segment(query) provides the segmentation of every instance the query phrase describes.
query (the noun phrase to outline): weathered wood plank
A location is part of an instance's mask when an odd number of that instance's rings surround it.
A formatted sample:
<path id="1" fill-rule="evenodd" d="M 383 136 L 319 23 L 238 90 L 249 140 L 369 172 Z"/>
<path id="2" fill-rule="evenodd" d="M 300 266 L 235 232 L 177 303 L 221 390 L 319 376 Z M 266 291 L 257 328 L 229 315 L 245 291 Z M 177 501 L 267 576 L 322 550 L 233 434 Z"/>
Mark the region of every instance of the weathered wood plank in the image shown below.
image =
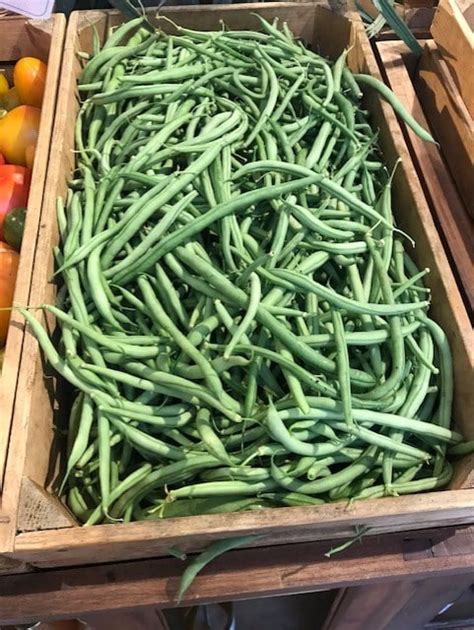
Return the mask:
<path id="1" fill-rule="evenodd" d="M 235 600 L 322 590 L 338 587 L 434 577 L 471 574 L 474 561 L 474 553 L 471 547 L 462 554 L 439 557 L 428 554 L 422 557 L 405 557 L 404 549 L 410 542 L 408 534 L 366 538 L 331 559 L 324 556 L 332 545 L 329 541 L 232 551 L 214 561 L 200 573 L 185 596 L 182 606 L 208 602 Z M 0 579 L 0 623 L 28 622 L 34 619 L 68 618 L 105 610 L 115 611 L 139 606 L 156 605 L 160 607 L 175 607 L 178 581 L 183 569 L 181 560 L 164 559 L 61 570 Z M 462 532 L 437 530 L 420 533 L 417 541 L 428 550 L 439 540 L 459 536 Z"/>
<path id="2" fill-rule="evenodd" d="M 0 41 L 0 66 L 6 62 L 15 61 L 22 56 L 34 55 L 48 63 L 45 92 L 31 183 L 23 241 L 13 303 L 19 305 L 28 305 L 34 257 L 48 164 L 48 160 L 54 116 L 65 27 L 65 19 L 63 15 L 58 15 L 43 23 L 33 23 L 19 17 L 9 18 L 4 24 Z M 19 368 L 24 335 L 24 321 L 14 310 L 11 317 L 0 382 L 0 408 L 1 412 L 0 435 L 0 494 L 2 489 Z"/>
<path id="3" fill-rule="evenodd" d="M 408 141 L 412 148 L 412 156 L 423 183 L 426 194 L 430 199 L 434 216 L 445 239 L 447 249 L 454 263 L 454 267 L 466 296 L 466 300 L 471 313 L 474 313 L 474 287 L 473 256 L 474 226 L 467 213 L 438 147 L 421 139 L 409 129 L 405 127 Z M 404 105 L 421 125 L 428 129 L 429 125 L 407 67 L 408 60 L 404 53 L 406 50 L 403 44 L 396 42 L 379 42 L 377 45 L 389 85 Z M 468 177 L 467 182 L 473 182 L 472 177 Z"/>
<path id="4" fill-rule="evenodd" d="M 471 117 L 474 118 L 474 82 L 472 78 L 472 69 L 474 54 L 474 34 L 456 0 L 440 0 L 439 4 L 432 23 L 431 32 L 434 39 L 440 49 L 445 61 L 448 65 Z M 472 2 L 465 2 L 466 10 L 470 4 L 472 9 Z"/>
<path id="5" fill-rule="evenodd" d="M 187 551 L 199 551 L 211 541 L 225 537 L 259 533 L 264 537 L 256 545 L 279 544 L 304 540 L 315 540 L 350 537 L 354 534 L 356 527 L 369 527 L 372 533 L 421 529 L 440 523 L 448 525 L 474 522 L 474 490 L 445 491 L 413 496 L 396 497 L 356 502 L 349 506 L 343 502 L 320 506 L 299 508 L 285 508 L 229 514 L 208 515 L 125 524 L 101 525 L 91 527 L 38 532 L 20 533 L 16 539 L 14 556 L 37 566 L 45 567 L 86 564 L 168 555 L 168 549 L 174 545 Z"/>
<path id="6" fill-rule="evenodd" d="M 447 64 L 435 42 L 431 40 L 426 43 L 418 65 L 418 70 L 415 76 L 415 89 L 431 126 L 434 131 L 449 170 L 468 212 L 474 219 L 474 122 L 449 70 Z M 474 50 L 471 56 L 471 65 L 474 64 Z"/>

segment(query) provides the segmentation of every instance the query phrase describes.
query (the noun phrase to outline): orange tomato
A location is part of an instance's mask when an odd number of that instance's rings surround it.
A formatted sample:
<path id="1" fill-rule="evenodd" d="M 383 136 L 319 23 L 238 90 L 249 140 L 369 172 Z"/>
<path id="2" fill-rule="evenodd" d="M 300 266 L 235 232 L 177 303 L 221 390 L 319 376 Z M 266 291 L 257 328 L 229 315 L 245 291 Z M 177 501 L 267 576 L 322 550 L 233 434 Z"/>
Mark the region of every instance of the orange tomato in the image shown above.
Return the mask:
<path id="1" fill-rule="evenodd" d="M 13 109 L 0 119 L 0 151 L 9 163 L 26 166 L 31 160 L 32 151 L 37 142 L 41 113 L 40 109 L 31 106 L 23 105 Z"/>
<path id="2" fill-rule="evenodd" d="M 24 104 L 36 107 L 41 107 L 45 86 L 47 67 L 41 60 L 31 57 L 23 57 L 15 65 L 13 75 L 14 84 L 22 102 Z"/>
<path id="3" fill-rule="evenodd" d="M 18 253 L 4 242 L 0 241 L 0 346 L 5 345 L 11 313 L 9 310 L 1 310 L 10 308 L 12 305 L 18 267 L 19 261 L 19 257 Z"/>

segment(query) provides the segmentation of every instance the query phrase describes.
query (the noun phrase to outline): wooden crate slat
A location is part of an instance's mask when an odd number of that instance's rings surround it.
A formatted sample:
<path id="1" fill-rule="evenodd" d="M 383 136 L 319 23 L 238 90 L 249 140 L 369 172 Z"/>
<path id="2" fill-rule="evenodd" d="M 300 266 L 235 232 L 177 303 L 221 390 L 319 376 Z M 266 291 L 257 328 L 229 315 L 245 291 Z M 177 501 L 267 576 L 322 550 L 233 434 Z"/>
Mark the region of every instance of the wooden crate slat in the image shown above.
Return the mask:
<path id="1" fill-rule="evenodd" d="M 14 305 L 28 305 L 33 265 L 46 177 L 48 170 L 48 160 L 59 79 L 59 73 L 65 29 L 65 19 L 63 15 L 57 15 L 44 22 L 31 22 L 19 17 L 14 17 L 1 21 L 2 35 L 0 39 L 0 65 L 15 61 L 22 56 L 32 55 L 42 58 L 48 65 L 44 100 L 42 106 L 41 120 L 32 176 L 23 241 L 14 297 Z M 24 335 L 24 320 L 13 310 L 11 318 L 0 381 L 0 496 L 2 490 L 14 403 Z"/>
<path id="2" fill-rule="evenodd" d="M 447 64 L 435 42 L 431 40 L 426 42 L 415 77 L 415 89 L 420 100 L 421 104 L 434 131 L 449 170 L 455 182 L 468 213 L 474 219 L 474 122 L 449 71 Z M 474 64 L 474 50 L 471 60 Z M 472 254 L 472 245 L 470 249 Z"/>
<path id="3" fill-rule="evenodd" d="M 201 572 L 184 597 L 182 605 L 186 606 L 204 603 L 327 590 L 331 588 L 443 576 L 471 574 L 474 561 L 472 546 L 466 548 L 466 530 L 454 531 L 430 530 L 413 535 L 390 535 L 364 538 L 333 558 L 326 558 L 326 554 L 336 541 L 317 542 L 231 551 L 214 561 Z M 106 610 L 119 610 L 137 606 L 156 605 L 163 607 L 175 607 L 177 587 L 184 565 L 177 559 L 167 558 L 62 570 L 16 576 L 14 580 L 0 577 L 0 622 L 28 622 L 37 618 L 46 619 L 75 617 L 85 613 Z M 459 540 L 463 550 L 456 554 L 440 555 L 432 552 L 443 538 L 455 542 Z M 425 553 L 410 554 L 409 549 L 416 544 L 417 549 L 424 549 Z"/>
<path id="4" fill-rule="evenodd" d="M 474 284 L 473 259 L 474 225 L 468 215 L 440 152 L 437 146 L 423 141 L 409 129 L 405 127 L 407 136 L 413 152 L 413 158 L 422 179 L 426 193 L 431 198 L 433 211 L 446 241 L 447 248 L 453 260 L 456 271 L 465 294 L 468 311 L 474 314 Z M 428 128 L 429 124 L 422 107 L 407 67 L 412 61 L 406 55 L 406 50 L 403 44 L 398 42 L 379 42 L 377 46 L 390 87 L 419 123 Z M 473 178 L 468 176 L 467 182 L 473 182 Z"/>
<path id="5" fill-rule="evenodd" d="M 456 0 L 440 0 L 439 4 L 432 23 L 431 32 L 434 39 L 440 49 L 445 61 L 448 65 L 471 117 L 474 118 L 474 82 L 472 78 L 472 70 L 474 54 L 474 35 Z M 467 6 L 473 4 L 468 2 Z"/>
<path id="6" fill-rule="evenodd" d="M 316 540 L 352 537 L 358 527 L 368 527 L 370 532 L 404 531 L 422 529 L 440 523 L 446 525 L 474 523 L 474 490 L 458 490 L 409 496 L 386 498 L 356 502 L 350 506 L 345 503 L 338 503 L 306 508 L 282 508 L 232 514 L 205 515 L 157 521 L 137 522 L 124 525 L 108 525 L 60 530 L 25 533 L 16 537 L 14 556 L 35 566 L 45 567 L 114 561 L 168 555 L 170 547 L 175 546 L 186 551 L 199 551 L 211 541 L 233 535 L 261 534 L 263 538 L 254 545 L 279 544 L 304 540 Z"/>

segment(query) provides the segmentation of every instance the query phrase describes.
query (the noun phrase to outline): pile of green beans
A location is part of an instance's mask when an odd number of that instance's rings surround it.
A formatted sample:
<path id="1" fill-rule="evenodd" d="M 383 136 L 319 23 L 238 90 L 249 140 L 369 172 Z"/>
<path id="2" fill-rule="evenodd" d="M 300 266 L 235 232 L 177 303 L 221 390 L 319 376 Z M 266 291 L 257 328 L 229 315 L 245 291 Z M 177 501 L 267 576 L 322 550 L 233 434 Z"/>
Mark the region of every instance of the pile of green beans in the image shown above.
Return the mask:
<path id="1" fill-rule="evenodd" d="M 70 415 L 66 472 L 60 491 L 79 520 L 87 524 L 302 505 L 427 491 L 447 484 L 452 472 L 445 454 L 463 444 L 461 435 L 450 429 L 453 391 L 451 356 L 445 333 L 427 314 L 430 296 L 419 271 L 405 250 L 406 237 L 394 226 L 390 175 L 385 168 L 360 88 L 376 89 L 417 132 L 430 139 L 381 83 L 364 75 L 353 75 L 346 66 L 347 50 L 334 63 L 303 46 L 286 28 L 260 20 L 261 31 L 198 32 L 175 26 L 175 34 L 151 33 L 136 19 L 114 29 L 101 49 L 97 39 L 80 78 L 81 104 L 76 127 L 76 169 L 65 204 L 58 202 L 59 245 L 56 254 L 60 283 L 57 305 L 43 307 L 57 319 L 61 342 L 56 346 L 30 311 L 22 310 L 51 364 L 77 391 Z"/>

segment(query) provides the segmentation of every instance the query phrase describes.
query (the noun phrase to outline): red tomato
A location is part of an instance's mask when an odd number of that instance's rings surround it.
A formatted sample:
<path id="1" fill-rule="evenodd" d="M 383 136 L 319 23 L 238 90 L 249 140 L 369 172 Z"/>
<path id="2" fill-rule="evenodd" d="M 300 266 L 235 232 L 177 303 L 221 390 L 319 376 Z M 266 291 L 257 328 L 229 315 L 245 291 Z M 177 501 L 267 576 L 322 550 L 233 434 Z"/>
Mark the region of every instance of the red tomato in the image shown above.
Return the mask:
<path id="1" fill-rule="evenodd" d="M 10 311 L 1 309 L 9 309 L 12 305 L 17 273 L 19 261 L 19 254 L 5 243 L 0 241 L 0 346 L 5 345 L 10 318 Z"/>
<path id="2" fill-rule="evenodd" d="M 27 204 L 31 175 L 30 170 L 24 167 L 15 165 L 0 165 L 0 240 L 3 240 L 3 223 L 5 216 L 10 209 L 26 206 Z"/>

